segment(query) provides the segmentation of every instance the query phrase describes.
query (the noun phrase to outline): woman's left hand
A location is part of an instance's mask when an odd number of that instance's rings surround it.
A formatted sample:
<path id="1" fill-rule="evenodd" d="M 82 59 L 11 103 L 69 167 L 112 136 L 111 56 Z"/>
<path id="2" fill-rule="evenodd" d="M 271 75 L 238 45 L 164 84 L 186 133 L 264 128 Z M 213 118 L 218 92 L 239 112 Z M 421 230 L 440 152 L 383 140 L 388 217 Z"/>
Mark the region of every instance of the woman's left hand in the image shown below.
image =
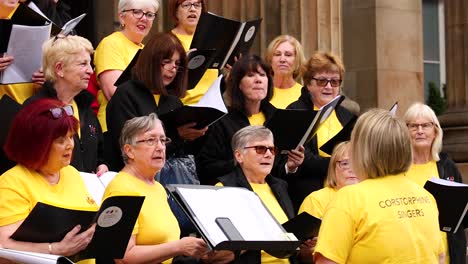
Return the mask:
<path id="1" fill-rule="evenodd" d="M 197 129 L 193 127 L 197 124 L 193 122 L 192 122 L 176 128 L 180 137 L 185 140 L 192 141 L 204 135 L 208 129 L 208 127 L 207 127 L 201 129 Z"/>
<path id="2" fill-rule="evenodd" d="M 305 150 L 303 146 L 299 146 L 298 148 L 288 151 L 288 159 L 286 164 L 288 169 L 288 171 L 294 171 L 303 163 L 305 155 L 304 154 Z"/>
<path id="3" fill-rule="evenodd" d="M 110 171 L 109 170 L 107 166 L 108 165 L 102 164 L 98 166 L 96 170 L 96 174 L 98 178 L 99 177 L 106 172 Z"/>
<path id="4" fill-rule="evenodd" d="M 46 82 L 42 67 L 38 70 L 39 71 L 34 72 L 32 76 L 32 82 L 38 84 L 38 85 L 42 85 Z"/>

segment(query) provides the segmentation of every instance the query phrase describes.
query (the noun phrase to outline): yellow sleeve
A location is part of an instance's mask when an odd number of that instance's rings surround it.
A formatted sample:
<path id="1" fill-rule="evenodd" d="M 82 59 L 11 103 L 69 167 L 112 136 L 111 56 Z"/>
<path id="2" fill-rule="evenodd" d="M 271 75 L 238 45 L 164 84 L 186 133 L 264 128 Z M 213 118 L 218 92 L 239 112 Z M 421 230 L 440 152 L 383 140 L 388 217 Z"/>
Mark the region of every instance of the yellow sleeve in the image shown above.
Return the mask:
<path id="1" fill-rule="evenodd" d="M 27 196 L 27 194 L 20 183 L 14 179 L 15 175 L 10 175 L 10 171 L 6 171 L 0 178 L 0 226 L 12 224 L 21 220 L 24 220 L 32 209 L 32 206 Z"/>
<path id="2" fill-rule="evenodd" d="M 124 58 L 130 57 L 129 56 L 133 58 L 134 54 L 131 55 L 127 54 L 124 46 L 122 42 L 118 39 L 114 37 L 117 32 L 105 38 L 101 41 L 96 49 L 94 56 L 94 60 L 96 76 L 107 70 L 125 70 L 125 69 L 130 61 L 128 61 Z"/>
<path id="3" fill-rule="evenodd" d="M 325 214 L 320 229 L 317 243 L 314 254 L 318 252 L 325 257 L 337 263 L 345 263 L 348 258 L 350 252 L 350 248 L 352 248 L 354 239 L 354 222 L 351 216 L 343 209 L 338 196 L 337 199 L 330 205 Z"/>

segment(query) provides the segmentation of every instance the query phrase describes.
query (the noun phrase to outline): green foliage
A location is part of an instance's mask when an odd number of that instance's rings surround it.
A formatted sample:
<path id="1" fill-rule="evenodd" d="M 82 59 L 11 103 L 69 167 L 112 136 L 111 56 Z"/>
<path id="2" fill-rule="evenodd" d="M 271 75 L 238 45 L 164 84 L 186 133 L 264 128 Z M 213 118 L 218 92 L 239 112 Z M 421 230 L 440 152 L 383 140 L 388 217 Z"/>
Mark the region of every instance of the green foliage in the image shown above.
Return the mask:
<path id="1" fill-rule="evenodd" d="M 437 116 L 443 113 L 444 113 L 447 108 L 447 104 L 446 99 L 441 96 L 440 89 L 433 82 L 429 82 L 429 94 L 427 102 L 427 106 L 428 105 L 433 109 Z M 443 89 L 444 89 L 445 92 L 445 86 Z"/>

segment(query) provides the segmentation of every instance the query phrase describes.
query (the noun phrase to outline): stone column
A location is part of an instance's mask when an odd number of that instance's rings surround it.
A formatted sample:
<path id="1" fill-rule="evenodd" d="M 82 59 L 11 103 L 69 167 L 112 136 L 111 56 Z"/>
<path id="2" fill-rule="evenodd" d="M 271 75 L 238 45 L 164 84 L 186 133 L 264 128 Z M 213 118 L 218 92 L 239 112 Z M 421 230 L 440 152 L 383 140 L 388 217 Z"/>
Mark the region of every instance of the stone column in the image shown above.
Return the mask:
<path id="1" fill-rule="evenodd" d="M 444 131 L 444 151 L 448 152 L 452 158 L 456 161 L 464 176 L 465 182 L 468 182 L 468 2 L 465 0 L 445 0 L 444 4 L 445 16 L 445 29 L 447 85 L 446 96 L 448 103 L 448 110 L 439 118 Z"/>
<path id="2" fill-rule="evenodd" d="M 346 79 L 344 85 L 345 92 L 360 104 L 362 111 L 372 107 L 390 108 L 395 101 L 399 101 L 399 115 L 403 113 L 412 102 L 424 100 L 423 77 L 423 52 L 422 19 L 422 1 L 408 0 L 393 1 L 379 0 L 358 1 L 354 0 L 343 0 L 343 45 L 344 60 L 347 70 Z"/>

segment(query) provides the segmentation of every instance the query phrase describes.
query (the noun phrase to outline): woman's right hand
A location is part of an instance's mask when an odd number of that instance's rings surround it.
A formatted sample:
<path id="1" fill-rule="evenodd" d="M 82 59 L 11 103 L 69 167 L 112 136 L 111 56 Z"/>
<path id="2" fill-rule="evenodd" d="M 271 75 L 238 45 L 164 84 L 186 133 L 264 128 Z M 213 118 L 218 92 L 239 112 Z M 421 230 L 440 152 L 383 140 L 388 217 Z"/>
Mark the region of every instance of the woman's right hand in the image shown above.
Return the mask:
<path id="1" fill-rule="evenodd" d="M 8 66 L 12 64 L 14 59 L 13 56 L 7 56 L 3 57 L 0 57 L 0 72 L 5 70 Z"/>
<path id="2" fill-rule="evenodd" d="M 200 137 L 205 135 L 205 134 L 208 129 L 208 127 L 202 128 L 203 129 L 198 129 L 194 128 L 197 124 L 193 122 L 181 126 L 177 128 L 178 133 L 181 138 L 185 140 L 192 141 Z"/>
<path id="3" fill-rule="evenodd" d="M 96 224 L 94 224 L 85 231 L 81 233 L 78 232 L 82 229 L 80 225 L 75 226 L 71 231 L 69 231 L 61 241 L 57 243 L 52 243 L 52 254 L 66 256 L 70 256 L 75 254 L 85 249 L 91 241 L 95 231 Z"/>
<path id="4" fill-rule="evenodd" d="M 180 241 L 180 249 L 181 255 L 188 256 L 196 258 L 199 258 L 206 254 L 208 251 L 207 245 L 203 239 L 192 237 L 184 237 L 178 241 Z"/>

